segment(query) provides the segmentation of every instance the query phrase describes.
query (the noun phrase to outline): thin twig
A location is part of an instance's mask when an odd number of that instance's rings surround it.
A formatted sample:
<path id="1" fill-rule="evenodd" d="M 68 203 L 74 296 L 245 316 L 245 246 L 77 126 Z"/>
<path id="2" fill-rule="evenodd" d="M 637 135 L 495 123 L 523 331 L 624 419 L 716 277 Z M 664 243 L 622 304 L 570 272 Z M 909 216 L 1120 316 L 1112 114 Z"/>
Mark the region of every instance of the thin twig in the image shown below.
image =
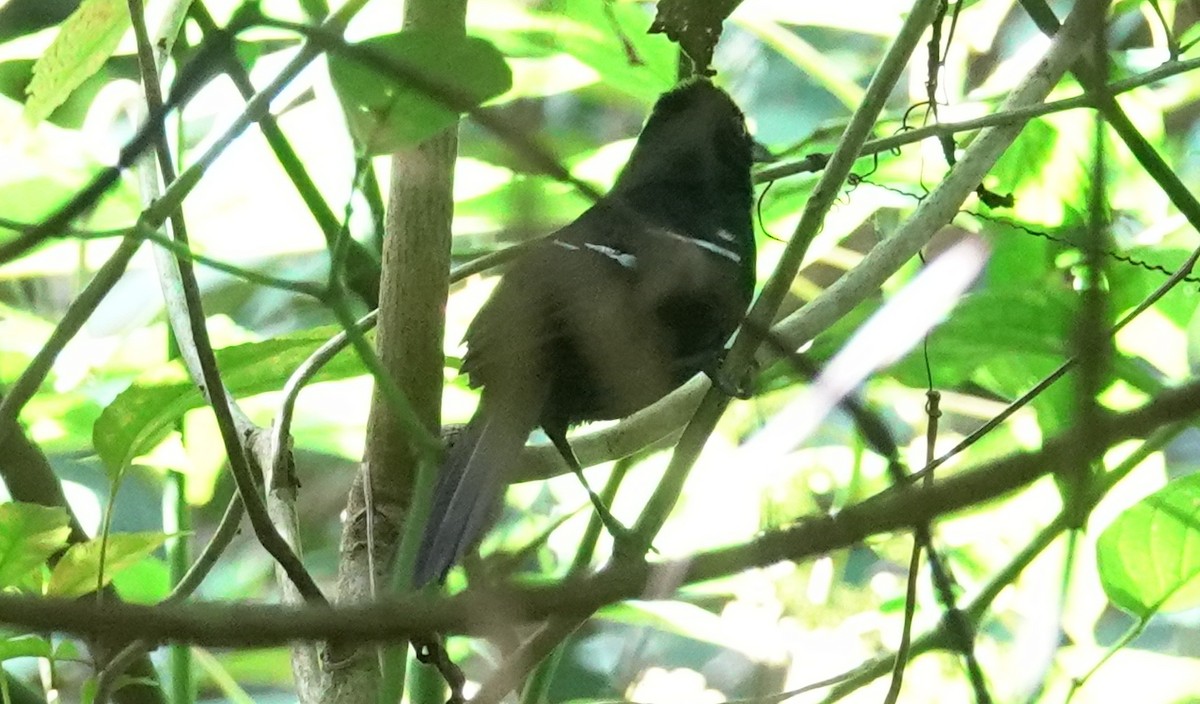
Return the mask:
<path id="1" fill-rule="evenodd" d="M 265 111 L 258 123 L 264 139 L 323 234 L 328 244 L 333 242 L 342 225 L 310 176 L 307 169 L 273 115 Z M 379 269 L 378 264 L 360 243 L 355 241 L 350 244 L 347 286 L 374 307 L 378 303 Z M 236 47 L 228 42 L 219 42 L 224 70 L 245 101 L 249 101 L 254 97 L 255 91 L 248 72 L 237 56 Z M 198 1 L 193 4 L 192 15 L 206 37 L 215 37 L 225 30 L 218 28 L 203 3 Z"/>
<path id="2" fill-rule="evenodd" d="M 1070 527 L 1067 512 L 1060 512 L 1027 543 L 1006 565 L 996 572 L 963 609 L 963 613 L 974 624 L 979 624 L 998 596 L 1016 580 L 1026 567 Z M 1110 490 L 1148 457 L 1161 449 L 1189 425 L 1185 423 L 1175 423 L 1156 430 L 1118 465 L 1103 476 L 1086 499 L 1088 505 L 1093 508 Z M 889 672 L 896 657 L 895 653 L 885 653 L 857 667 L 853 673 L 836 686 L 825 702 L 837 701 Z M 936 649 L 948 647 L 950 640 L 946 622 L 941 622 L 934 629 L 914 639 L 910 651 L 910 657 Z"/>
<path id="3" fill-rule="evenodd" d="M 142 242 L 139 238 L 127 236 L 84 289 L 71 303 L 63 314 L 62 319 L 23 372 L 7 391 L 0 403 L 0 447 L 4 446 L 11 432 L 18 428 L 17 419 L 22 409 L 45 380 L 59 354 L 76 334 L 122 275 Z"/>
<path id="4" fill-rule="evenodd" d="M 862 104 L 856 111 L 807 203 L 795 231 L 771 277 L 750 310 L 746 320 L 756 321 L 760 327 L 768 327 L 791 285 L 809 244 L 819 230 L 826 213 L 838 195 L 870 130 L 918 43 L 935 9 L 937 0 L 920 0 L 913 7 L 871 81 Z M 715 390 L 709 390 L 683 434 L 666 471 L 633 528 L 637 544 L 648 548 L 669 515 L 700 452 L 728 403 L 728 397 Z M 739 334 L 719 373 L 728 378 L 740 378 L 750 363 L 757 345 L 747 335 Z"/>
<path id="5" fill-rule="evenodd" d="M 222 380 L 208 332 L 198 284 L 190 261 L 182 257 L 164 258 L 158 260 L 164 295 L 167 300 L 169 317 L 186 367 L 212 406 L 232 474 L 258 540 L 287 573 L 308 600 L 323 604 L 325 598 L 290 545 L 276 531 L 259 492 L 257 479 L 250 462 L 247 447 L 257 430 L 235 405 Z M 143 85 L 149 110 L 148 122 L 161 124 L 165 114 L 165 107 L 159 90 L 158 73 L 143 14 L 142 0 L 128 0 L 137 45 Z M 154 130 L 159 166 L 164 182 L 169 185 L 176 181 L 174 166 L 162 127 Z M 177 210 L 170 215 L 171 237 L 184 246 L 188 246 L 188 236 L 182 216 Z"/>
<path id="6" fill-rule="evenodd" d="M 270 104 L 322 50 L 306 41 L 274 79 L 251 99 L 232 123 L 178 178 L 152 207 L 142 213 L 144 226 L 156 229 L 176 210 L 212 164 L 248 127 L 268 112 Z M 119 153 L 117 164 L 100 171 L 89 184 L 75 194 L 62 206 L 32 229 L 0 245 L 0 264 L 13 260 L 49 238 L 58 236 L 79 216 L 90 208 L 119 181 L 121 173 L 146 151 L 163 130 L 163 121 L 147 120 Z M 184 67 L 166 104 L 171 109 L 182 107 L 211 76 L 210 65 L 218 49 L 211 41 L 202 46 L 201 53 Z M 349 0 L 321 26 L 331 33 L 340 32 L 354 15 L 366 4 L 367 0 Z M 244 4 L 231 22 L 235 26 L 243 26 L 255 11 L 253 7 Z M 224 34 L 219 40 L 229 41 L 229 34 Z"/>
<path id="7" fill-rule="evenodd" d="M 945 122 L 902 131 L 895 135 L 866 141 L 860 153 L 860 158 L 895 150 L 901 147 L 930 138 L 940 138 L 996 126 L 1021 124 L 1038 117 L 1074 109 L 1096 107 L 1094 99 L 1085 93 L 1074 97 L 1011 109 L 1000 109 L 974 119 L 952 122 Z M 1181 61 L 1171 61 L 1144 73 L 1114 82 L 1105 86 L 1109 95 L 1115 96 L 1164 79 L 1200 68 L 1200 57 Z M 822 170 L 829 157 L 825 154 L 810 154 L 800 159 L 774 164 L 755 173 L 755 181 L 759 183 L 772 181 L 801 173 L 808 173 Z"/>

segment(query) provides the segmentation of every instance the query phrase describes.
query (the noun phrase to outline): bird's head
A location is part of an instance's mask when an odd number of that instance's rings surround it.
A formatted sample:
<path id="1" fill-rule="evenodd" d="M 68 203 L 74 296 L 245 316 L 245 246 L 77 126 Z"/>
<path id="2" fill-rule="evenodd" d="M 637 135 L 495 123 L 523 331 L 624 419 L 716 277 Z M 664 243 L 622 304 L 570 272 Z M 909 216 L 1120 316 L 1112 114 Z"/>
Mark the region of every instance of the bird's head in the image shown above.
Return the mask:
<path id="1" fill-rule="evenodd" d="M 702 78 L 691 80 L 662 95 L 656 103 L 638 139 L 630 159 L 615 184 L 614 193 L 627 192 L 655 184 L 675 184 L 698 186 L 702 196 L 716 193 L 749 197 L 751 192 L 750 173 L 756 146 L 747 129 L 743 113 L 726 92 Z"/>

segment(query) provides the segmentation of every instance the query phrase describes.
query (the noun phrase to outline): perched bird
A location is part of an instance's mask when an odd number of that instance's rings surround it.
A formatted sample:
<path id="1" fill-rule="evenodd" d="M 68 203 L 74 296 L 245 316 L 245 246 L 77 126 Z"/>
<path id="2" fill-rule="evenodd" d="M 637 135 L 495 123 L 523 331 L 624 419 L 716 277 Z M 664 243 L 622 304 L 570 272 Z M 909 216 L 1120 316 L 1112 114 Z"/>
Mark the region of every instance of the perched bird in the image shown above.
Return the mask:
<path id="1" fill-rule="evenodd" d="M 462 370 L 482 393 L 477 411 L 448 452 L 437 481 L 430 514 L 416 560 L 414 582 L 419 587 L 443 576 L 480 538 L 499 509 L 505 487 L 530 432 L 540 425 L 569 462 L 578 468 L 566 440 L 567 427 L 581 422 L 624 417 L 654 402 L 697 373 L 715 371 L 726 343 L 740 322 L 752 296 L 755 277 L 755 245 L 751 219 L 753 142 L 741 111 L 725 92 L 703 78 L 680 85 L 659 98 L 612 190 L 572 223 L 534 246 L 512 265 L 468 328 Z"/>

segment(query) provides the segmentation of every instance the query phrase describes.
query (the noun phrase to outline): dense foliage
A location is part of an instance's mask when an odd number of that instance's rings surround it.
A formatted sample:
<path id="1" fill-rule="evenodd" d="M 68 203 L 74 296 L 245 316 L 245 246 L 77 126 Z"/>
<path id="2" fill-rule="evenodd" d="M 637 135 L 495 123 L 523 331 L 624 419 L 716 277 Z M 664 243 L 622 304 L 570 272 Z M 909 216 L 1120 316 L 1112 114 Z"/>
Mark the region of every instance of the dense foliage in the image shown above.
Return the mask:
<path id="1" fill-rule="evenodd" d="M 762 340 L 747 399 L 727 399 L 700 378 L 632 422 L 579 428 L 575 448 L 616 515 L 653 542 L 653 574 L 617 561 L 580 485 L 536 434 L 526 471 L 476 560 L 451 573 L 445 589 L 465 599 L 532 594 L 529 601 L 457 618 L 445 650 L 484 702 L 520 687 L 521 701 L 761 702 L 836 677 L 787 701 L 882 701 L 893 684 L 901 701 L 1194 702 L 1200 550 L 1196 375 L 1200 205 L 1189 186 L 1200 171 L 1200 83 L 1194 77 L 1200 8 L 1183 0 L 1053 3 L 1031 0 L 743 2 L 725 20 L 711 65 L 776 160 L 757 172 L 758 281 L 774 331 Z M 333 685 L 299 665 L 312 654 L 215 618 L 139 661 L 161 636 L 152 614 L 126 620 L 115 602 L 297 602 L 316 593 L 344 599 L 357 545 L 343 535 L 347 498 L 373 431 L 404 437 L 415 470 L 383 515 L 420 515 L 438 444 L 406 379 L 378 391 L 396 418 L 371 425 L 373 380 L 395 362 L 358 319 L 377 305 L 384 239 L 430 242 L 387 218 L 399 201 L 390 174 L 457 127 L 450 271 L 392 271 L 399 279 L 451 281 L 444 321 L 442 420 L 466 421 L 478 396 L 457 374 L 463 333 L 513 246 L 569 223 L 613 182 L 650 106 L 690 62 L 652 21 L 701 11 L 683 2 L 469 0 L 465 36 L 453 28 L 454 3 L 432 2 L 406 29 L 400 2 L 351 0 L 330 14 L 324 0 L 149 2 L 141 59 L 130 18 L 141 0 L 0 1 L 0 395 L 0 609 L 0 702 L 158 698 L 150 671 L 107 665 L 132 636 L 154 636 L 126 660 L 154 666 L 170 701 L 288 702 Z M 289 580 L 239 511 L 238 488 L 266 497 L 270 519 L 299 556 Z M 410 702 L 445 701 L 440 670 L 409 662 Z M 71 615 L 103 593 L 120 627 L 101 633 Z M 208 545 L 222 547 L 201 582 L 171 591 Z M 24 595 L 58 600 L 62 620 L 36 620 Z M 384 687 L 405 681 L 395 650 L 381 649 Z M 346 329 L 343 346 L 314 371 L 307 362 Z M 146 100 L 159 69 L 167 110 Z M 896 482 L 945 456 L 920 482 Z M 1044 102 L 1028 81 L 1047 71 Z M 285 481 L 253 492 L 260 473 Z M 574 610 L 553 617 L 555 595 Z M 855 121 L 877 96 L 882 110 Z M 396 619 L 421 616 L 397 604 Z"/>

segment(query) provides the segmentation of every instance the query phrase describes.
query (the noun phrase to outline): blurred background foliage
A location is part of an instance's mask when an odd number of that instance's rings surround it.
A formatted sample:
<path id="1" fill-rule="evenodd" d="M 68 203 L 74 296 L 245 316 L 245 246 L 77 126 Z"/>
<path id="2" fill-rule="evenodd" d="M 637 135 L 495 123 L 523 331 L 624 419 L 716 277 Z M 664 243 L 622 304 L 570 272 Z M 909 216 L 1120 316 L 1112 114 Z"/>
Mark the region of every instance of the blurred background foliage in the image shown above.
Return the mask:
<path id="1" fill-rule="evenodd" d="M 702 702 L 769 695 L 833 676 L 896 648 L 901 630 L 910 536 L 897 534 L 800 564 L 783 564 L 684 589 L 674 600 L 624 603 L 603 610 L 572 638 L 546 694 L 550 702 L 623 698 L 648 702 Z M 1128 568 L 1130 554 L 1146 554 L 1156 504 L 1138 503 L 1193 472 L 1200 459 L 1200 433 L 1180 426 L 1102 499 L 1083 533 L 1060 536 L 1002 590 L 979 625 L 978 653 L 996 701 L 1063 701 L 1077 678 L 1121 645 L 1074 696 L 1074 702 L 1200 701 L 1195 599 L 1146 608 L 1139 575 L 1177 569 L 1166 590 L 1194 598 L 1196 521 L 1183 521 L 1160 561 Z M 992 247 L 986 275 L 925 346 L 872 377 L 862 397 L 883 413 L 912 467 L 924 466 L 925 390 L 931 384 L 943 393 L 938 448 L 947 449 L 1062 363 L 1070 355 L 1077 280 L 1075 242 L 1086 226 L 1094 113 L 1080 108 L 1034 119 L 988 177 L 988 188 L 1013 197 L 1012 208 L 992 210 L 972 199 L 941 239 L 978 231 Z M 20 420 L 48 456 L 86 530 L 95 536 L 107 510 L 115 533 L 132 535 L 113 581 L 124 599 L 153 604 L 168 591 L 167 569 L 159 547 L 167 473 L 184 476 L 196 545 L 206 540 L 233 490 L 211 414 L 168 357 L 164 311 L 149 253 L 145 250 L 64 353 Z M 604 190 L 625 161 L 651 102 L 676 81 L 680 54 L 662 35 L 646 35 L 655 8 L 648 2 L 469 0 L 468 32 L 499 50 L 512 74 L 511 86 L 485 109 L 534 133 L 579 178 Z M 782 158 L 830 151 L 908 7 L 898 0 L 850 0 L 834 3 L 745 0 L 728 20 L 715 60 L 717 79 L 743 105 L 758 139 Z M 739 542 L 808 514 L 836 510 L 888 487 L 884 460 L 867 449 L 846 417 L 835 414 L 805 446 L 766 466 L 748 466 L 738 444 L 802 389 L 801 375 L 782 367 L 764 370 L 754 399 L 733 402 L 692 475 L 680 504 L 654 545 L 663 559 Z M 114 156 L 135 129 L 127 106 L 141 99 L 131 35 L 42 122 L 26 119 L 33 69 L 77 4 L 69 0 L 0 0 L 0 218 L 0 242 L 53 211 Z M 226 150 L 183 206 L 195 250 L 225 262 L 295 280 L 323 281 L 329 260 L 321 230 L 258 132 L 251 130 Z M 210 328 L 231 384 L 257 422 L 270 424 L 286 374 L 336 329 L 334 316 L 314 300 L 199 267 Z M 339 512 L 362 449 L 372 381 L 350 356 L 301 394 L 294 427 L 306 565 L 324 585 L 336 575 Z M 469 120 L 463 123 L 455 184 L 454 255 L 459 263 L 551 231 L 586 209 L 588 197 L 528 167 L 519 154 Z M 142 207 L 132 174 L 75 224 L 92 238 L 64 237 L 0 268 L 0 384 L 11 383 L 40 348 L 67 305 L 116 245 L 104 232 L 131 226 Z M 906 216 L 948 169 L 940 144 L 927 140 L 860 161 L 793 286 L 793 308 L 817 294 Z M 326 200 L 370 250 L 379 245 L 388 159 L 373 159 L 375 178 L 354 189 L 357 156 L 326 60 L 304 71 L 273 104 L 273 111 Z M 937 120 L 958 121 L 992 114 L 1049 43 L 1014 0 L 961 0 L 937 84 Z M 1200 239 L 1119 141 L 1106 143 L 1114 251 L 1106 283 L 1113 316 L 1122 314 L 1160 285 Z M 1200 355 L 1196 281 L 1180 286 L 1120 333 L 1102 399 L 1112 409 L 1127 409 L 1190 375 Z M 973 596 L 1060 512 L 1061 498 L 1048 478 L 1012 497 L 943 519 L 935 532 L 964 600 Z M 517 551 L 565 518 L 527 560 L 527 569 L 558 576 L 567 570 L 587 523 L 586 498 L 573 476 L 512 486 L 503 520 L 482 551 Z M 1200 7 L 1194 0 L 1115 2 L 1109 32 L 1112 79 L 1128 78 L 1191 55 Z M 1122 93 L 1120 105 L 1186 184 L 1200 174 L 1200 80 L 1183 73 Z M 195 648 L 201 668 L 200 701 L 294 702 L 286 649 L 210 653 Z M 940 470 L 950 472 L 1015 451 L 1034 449 L 1070 424 L 1075 401 L 1066 380 Z M 218 77 L 167 124 L 184 166 L 239 114 L 243 101 L 229 80 Z M 803 172 L 759 188 L 760 282 L 770 273 L 817 177 Z M 454 371 L 463 330 L 496 281 L 492 271 L 455 284 L 447 312 L 445 420 L 465 421 L 476 398 Z M 249 534 L 237 540 L 197 594 L 204 600 L 276 598 L 269 560 Z M 902 702 L 963 702 L 972 696 L 955 655 L 930 652 L 909 664 Z M 298 50 L 295 34 L 262 26 L 238 34 L 236 52 L 260 87 Z M 935 120 L 925 100 L 925 58 L 921 51 L 875 133 L 882 138 Z M 669 456 L 653 451 L 632 461 L 612 510 L 620 518 L 636 517 Z M 355 42 L 400 30 L 400 3 L 374 0 L 349 25 Z M 874 300 L 819 337 L 809 351 L 817 361 L 829 357 L 879 304 Z M 485 642 L 457 639 L 450 646 L 475 680 L 500 654 Z M 320 0 L 265 0 L 260 7 L 268 16 L 308 23 L 323 11 Z M 942 608 L 922 578 L 913 628 L 919 634 L 938 625 Z M 18 634 L 7 633 L 4 667 L 22 678 L 38 673 Z M 54 592 L 50 572 L 32 566 L 5 588 Z M 87 672 L 59 651 L 59 683 L 70 692 Z M 174 51 L 177 61 L 194 53 L 203 35 L 190 20 Z M 238 0 L 205 0 L 204 6 L 220 26 L 235 14 Z M 847 701 L 881 701 L 885 678 L 848 695 Z M 921 267 L 916 261 L 889 282 L 879 299 L 904 285 Z M 54 516 L 16 536 L 57 536 Z M 1105 463 L 1115 468 L 1140 442 L 1111 449 Z M 1079 95 L 1080 87 L 1066 77 L 1051 99 Z M 602 485 L 612 466 L 589 469 L 593 484 Z M 1102 533 L 1116 519 L 1123 532 Z"/>

